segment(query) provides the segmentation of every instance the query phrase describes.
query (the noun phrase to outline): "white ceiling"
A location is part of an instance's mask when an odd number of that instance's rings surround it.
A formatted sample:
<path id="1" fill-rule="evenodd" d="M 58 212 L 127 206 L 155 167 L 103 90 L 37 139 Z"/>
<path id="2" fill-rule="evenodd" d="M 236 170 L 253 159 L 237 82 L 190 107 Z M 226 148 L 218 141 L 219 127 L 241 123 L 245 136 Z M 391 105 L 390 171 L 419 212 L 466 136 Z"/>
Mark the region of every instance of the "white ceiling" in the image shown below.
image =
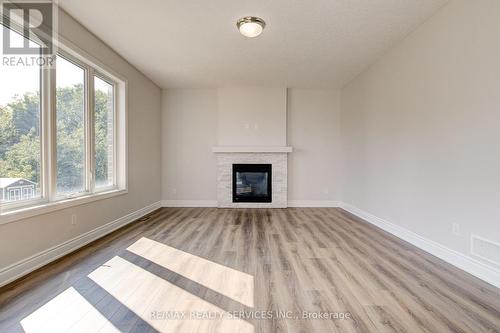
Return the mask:
<path id="1" fill-rule="evenodd" d="M 382 55 L 385 51 L 437 11 L 448 0 L 208 0 L 59 0 L 61 7 L 163 88 L 182 87 L 216 87 L 250 85 L 292 87 L 319 87 L 338 88 L 343 86 Z M 266 20 L 267 26 L 262 35 L 254 39 L 247 39 L 238 33 L 235 23 L 238 18 L 249 15 L 258 16 Z"/>

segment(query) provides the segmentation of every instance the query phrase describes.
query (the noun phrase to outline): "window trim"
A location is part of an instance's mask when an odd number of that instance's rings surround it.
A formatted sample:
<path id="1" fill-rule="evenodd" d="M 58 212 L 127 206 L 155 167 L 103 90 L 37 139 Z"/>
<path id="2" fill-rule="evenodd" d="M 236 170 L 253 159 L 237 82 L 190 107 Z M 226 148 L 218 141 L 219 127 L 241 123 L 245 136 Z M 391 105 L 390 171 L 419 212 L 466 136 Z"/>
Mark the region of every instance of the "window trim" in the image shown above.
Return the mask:
<path id="1" fill-rule="evenodd" d="M 30 206 L 24 206 L 18 209 L 10 211 L 2 212 L 1 215 L 0 225 L 6 224 L 25 219 L 72 207 L 83 205 L 93 202 L 111 198 L 127 194 L 129 190 L 125 189 L 116 189 L 109 191 L 96 193 L 83 196 L 56 201 L 36 203 Z"/>
<path id="2" fill-rule="evenodd" d="M 41 124 L 41 151 L 40 192 L 41 198 L 26 200 L 15 204 L 9 203 L 0 205 L 0 225 L 55 211 L 127 194 L 128 186 L 128 80 L 62 36 L 55 36 L 54 46 L 58 54 L 86 69 L 86 87 L 88 92 L 85 99 L 88 106 L 84 112 L 93 120 L 85 124 L 87 128 L 92 127 L 92 132 L 85 130 L 87 136 L 86 145 L 92 145 L 92 151 L 86 148 L 86 163 L 90 163 L 85 172 L 91 169 L 92 176 L 86 175 L 87 182 L 94 184 L 94 157 L 93 148 L 95 139 L 93 135 L 94 117 L 93 88 L 93 74 L 113 85 L 113 100 L 114 104 L 113 113 L 114 118 L 113 149 L 113 185 L 96 189 L 94 188 L 86 187 L 87 191 L 71 196 L 60 197 L 56 195 L 57 189 L 56 178 L 57 174 L 56 123 L 56 77 L 56 71 L 45 68 L 41 68 L 40 82 L 41 114 L 40 120 Z M 41 110 L 50 110 L 47 113 Z"/>

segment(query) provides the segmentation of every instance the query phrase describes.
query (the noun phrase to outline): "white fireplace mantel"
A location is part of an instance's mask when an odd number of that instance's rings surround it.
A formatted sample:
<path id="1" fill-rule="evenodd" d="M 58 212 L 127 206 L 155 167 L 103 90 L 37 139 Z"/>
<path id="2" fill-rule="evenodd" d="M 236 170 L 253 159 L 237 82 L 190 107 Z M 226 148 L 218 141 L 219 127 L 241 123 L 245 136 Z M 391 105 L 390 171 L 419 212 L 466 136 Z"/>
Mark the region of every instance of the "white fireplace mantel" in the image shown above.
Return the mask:
<path id="1" fill-rule="evenodd" d="M 216 146 L 211 149 L 215 153 L 288 153 L 292 152 L 292 147 L 288 146 Z"/>

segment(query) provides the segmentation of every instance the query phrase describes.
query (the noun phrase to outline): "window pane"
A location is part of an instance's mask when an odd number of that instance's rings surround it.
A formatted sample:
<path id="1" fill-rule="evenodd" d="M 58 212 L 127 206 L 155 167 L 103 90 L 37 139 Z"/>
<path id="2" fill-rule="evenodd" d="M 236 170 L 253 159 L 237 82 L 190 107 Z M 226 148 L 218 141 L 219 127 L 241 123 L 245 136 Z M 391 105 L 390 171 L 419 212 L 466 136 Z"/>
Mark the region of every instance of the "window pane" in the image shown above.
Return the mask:
<path id="1" fill-rule="evenodd" d="M 84 90 L 85 76 L 85 71 L 78 66 L 59 56 L 58 55 L 56 63 L 56 91 L 57 131 L 56 135 L 57 147 L 57 190 L 58 194 L 69 194 L 85 191 L 85 128 L 84 124 L 85 94 Z"/>
<path id="2" fill-rule="evenodd" d="M 110 186 L 113 185 L 114 145 L 114 92 L 113 85 L 97 77 L 94 77 L 95 101 L 95 188 Z"/>
<path id="3" fill-rule="evenodd" d="M 40 112 L 40 68 L 35 65 L 25 65 L 21 64 L 10 66 L 1 62 L 0 68 L 0 204 L 4 203 L 31 199 L 40 197 L 41 175 L 41 144 L 40 135 L 41 131 Z M 3 43 L 3 32 L 4 26 L 0 25 L 0 53 Z M 14 38 L 22 41 L 23 37 L 16 32 L 10 31 Z"/>

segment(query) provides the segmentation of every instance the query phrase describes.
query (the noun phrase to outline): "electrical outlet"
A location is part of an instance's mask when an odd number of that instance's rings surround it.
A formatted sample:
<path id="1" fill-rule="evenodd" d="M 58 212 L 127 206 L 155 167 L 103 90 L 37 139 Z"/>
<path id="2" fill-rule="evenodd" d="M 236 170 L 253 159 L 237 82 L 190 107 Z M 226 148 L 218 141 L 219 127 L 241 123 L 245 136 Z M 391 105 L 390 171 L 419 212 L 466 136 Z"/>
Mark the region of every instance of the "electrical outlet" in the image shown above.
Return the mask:
<path id="1" fill-rule="evenodd" d="M 328 195 L 329 193 L 329 189 L 328 188 L 324 188 L 323 190 L 323 194 Z"/>
<path id="2" fill-rule="evenodd" d="M 77 224 L 77 216 L 76 214 L 72 214 L 71 217 L 71 225 L 73 225 L 73 226 Z"/>
<path id="3" fill-rule="evenodd" d="M 175 194 L 173 195 L 177 194 L 177 189 L 176 188 L 172 188 L 172 194 Z"/>
<path id="4" fill-rule="evenodd" d="M 457 223 L 453 223 L 452 226 L 452 233 L 457 236 L 460 236 L 460 225 Z"/>

